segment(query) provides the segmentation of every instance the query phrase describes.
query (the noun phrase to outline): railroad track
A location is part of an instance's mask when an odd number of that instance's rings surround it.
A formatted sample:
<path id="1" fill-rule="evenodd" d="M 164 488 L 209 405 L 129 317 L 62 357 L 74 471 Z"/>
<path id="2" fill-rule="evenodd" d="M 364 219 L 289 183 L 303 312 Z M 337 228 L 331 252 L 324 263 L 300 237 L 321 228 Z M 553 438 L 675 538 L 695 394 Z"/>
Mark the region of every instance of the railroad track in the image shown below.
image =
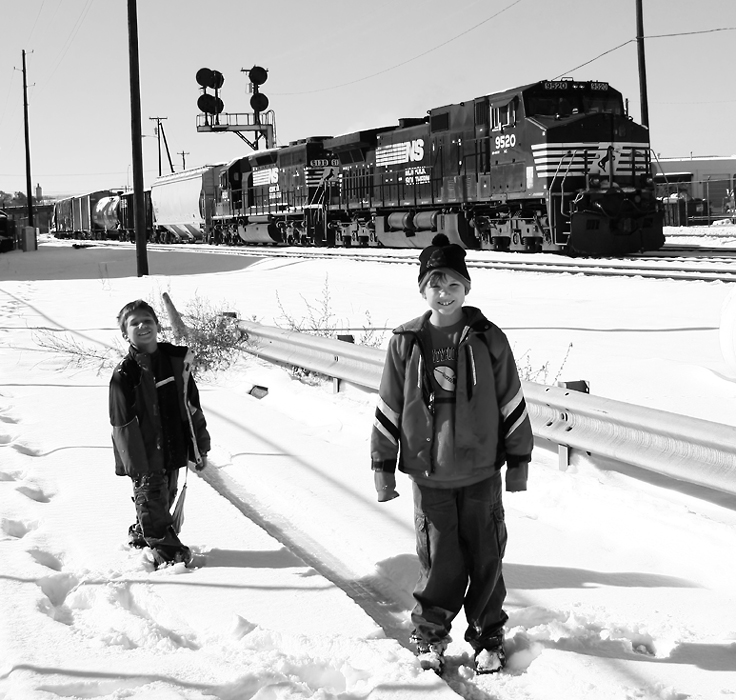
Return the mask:
<path id="1" fill-rule="evenodd" d="M 635 276 L 651 278 L 703 281 L 736 282 L 736 249 L 703 248 L 696 246 L 674 246 L 666 246 L 661 251 L 623 258 L 574 258 L 552 254 L 527 254 L 486 251 L 468 251 L 466 261 L 469 268 L 556 274 L 568 273 L 595 276 Z M 204 244 L 148 244 L 148 250 L 167 251 L 176 250 L 202 254 L 221 254 L 281 258 L 296 258 L 311 259 L 336 258 L 391 264 L 418 264 L 418 250 L 410 249 L 273 247 L 269 246 L 216 246 Z M 101 240 L 100 245 L 130 246 L 132 244 Z"/>

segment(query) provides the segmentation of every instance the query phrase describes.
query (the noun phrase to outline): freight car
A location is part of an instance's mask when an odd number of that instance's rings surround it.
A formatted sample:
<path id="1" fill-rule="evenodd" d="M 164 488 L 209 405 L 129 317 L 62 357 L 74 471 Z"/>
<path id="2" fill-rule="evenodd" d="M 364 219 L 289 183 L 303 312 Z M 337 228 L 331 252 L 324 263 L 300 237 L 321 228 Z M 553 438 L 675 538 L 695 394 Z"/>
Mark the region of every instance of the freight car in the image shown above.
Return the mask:
<path id="1" fill-rule="evenodd" d="M 153 211 L 154 238 L 163 242 L 177 241 L 186 242 L 198 242 L 209 237 L 213 227 L 214 204 L 218 194 L 219 173 L 224 164 L 214 164 L 159 177 L 151 186 L 151 203 Z"/>
<path id="2" fill-rule="evenodd" d="M 53 210 L 51 231 L 58 238 L 80 238 L 102 239 L 114 236 L 118 233 L 112 234 L 106 226 L 110 223 L 109 212 L 111 205 L 110 199 L 115 193 L 109 190 L 100 190 L 89 193 L 65 198 L 56 201 Z"/>
<path id="3" fill-rule="evenodd" d="M 133 243 L 135 239 L 135 224 L 134 213 L 135 209 L 134 194 L 132 191 L 121 193 L 118 215 L 119 236 L 120 240 L 126 240 Z M 144 200 L 145 222 L 146 240 L 154 240 L 153 211 L 151 200 L 151 189 L 146 189 L 143 193 Z"/>

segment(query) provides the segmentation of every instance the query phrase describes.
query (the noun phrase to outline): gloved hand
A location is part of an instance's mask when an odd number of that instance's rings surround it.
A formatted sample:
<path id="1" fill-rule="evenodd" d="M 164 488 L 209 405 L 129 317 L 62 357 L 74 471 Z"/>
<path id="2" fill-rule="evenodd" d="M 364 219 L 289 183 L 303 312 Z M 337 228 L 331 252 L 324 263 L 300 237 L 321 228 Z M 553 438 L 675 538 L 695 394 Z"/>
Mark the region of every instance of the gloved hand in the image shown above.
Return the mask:
<path id="1" fill-rule="evenodd" d="M 201 452 L 203 453 L 200 453 L 201 462 L 197 464 L 196 463 L 195 469 L 199 472 L 206 468 L 208 463 L 207 453 Z"/>
<path id="2" fill-rule="evenodd" d="M 528 468 L 528 462 L 523 462 L 512 468 L 507 468 L 506 473 L 506 492 L 518 492 L 527 490 Z"/>
<path id="3" fill-rule="evenodd" d="M 374 471 L 374 484 L 376 489 L 379 503 L 391 500 L 399 496 L 399 493 L 395 490 L 396 485 L 395 474 L 394 472 Z"/>

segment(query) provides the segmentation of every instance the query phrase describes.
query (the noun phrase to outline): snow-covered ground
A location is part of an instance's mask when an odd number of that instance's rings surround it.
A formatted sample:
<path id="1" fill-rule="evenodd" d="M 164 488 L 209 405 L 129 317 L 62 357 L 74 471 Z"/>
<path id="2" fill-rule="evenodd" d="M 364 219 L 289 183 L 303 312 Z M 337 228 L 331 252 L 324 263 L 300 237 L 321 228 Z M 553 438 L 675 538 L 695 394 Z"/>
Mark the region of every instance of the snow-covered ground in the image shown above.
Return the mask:
<path id="1" fill-rule="evenodd" d="M 556 455 L 536 450 L 527 492 L 504 495 L 510 536 L 506 559 L 509 669 L 499 676 L 474 678 L 459 616 L 445 680 L 419 669 L 407 643 L 411 594 L 416 572 L 409 482 L 399 477 L 399 500 L 377 504 L 369 468 L 368 439 L 374 398 L 356 390 L 334 396 L 330 386 L 307 386 L 283 371 L 248 358 L 235 369 L 199 382 L 213 440 L 210 466 L 201 476 L 190 474 L 182 539 L 195 550 L 195 568 L 154 571 L 144 552 L 127 549 L 124 535 L 134 515 L 128 479 L 114 476 L 107 413 L 108 369 L 69 365 L 69 356 L 47 350 L 49 337 L 73 338 L 84 348 L 115 357 L 120 345 L 114 318 L 121 305 L 136 297 L 157 298 L 167 291 L 180 311 L 196 296 L 270 325 L 330 313 L 336 326 L 389 328 L 424 311 L 413 265 L 285 260 L 149 251 L 150 277 L 137 278 L 133 247 L 96 248 L 44 243 L 35 251 L 0 254 L 0 699 L 15 700 L 59 698 L 248 699 L 469 698 L 473 700 L 714 700 L 736 696 L 736 595 L 734 591 L 734 499 L 598 469 L 579 458 L 565 472 L 558 469 Z M 736 416 L 736 373 L 721 349 L 722 310 L 733 297 L 729 284 L 474 270 L 469 300 L 507 331 L 521 364 L 533 372 L 548 366 L 538 381 L 588 379 L 594 394 L 731 424 Z M 248 393 L 255 384 L 269 389 L 261 400 Z"/>

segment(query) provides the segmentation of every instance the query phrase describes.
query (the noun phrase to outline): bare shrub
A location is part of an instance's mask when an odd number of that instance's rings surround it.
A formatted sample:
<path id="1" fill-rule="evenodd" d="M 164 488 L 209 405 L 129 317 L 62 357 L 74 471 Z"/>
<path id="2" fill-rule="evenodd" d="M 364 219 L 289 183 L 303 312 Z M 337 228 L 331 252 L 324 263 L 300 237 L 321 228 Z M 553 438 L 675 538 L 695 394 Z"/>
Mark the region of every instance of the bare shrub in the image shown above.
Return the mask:
<path id="1" fill-rule="evenodd" d="M 161 325 L 161 331 L 158 336 L 159 341 L 186 344 L 194 353 L 195 358 L 192 370 L 196 377 L 208 372 L 221 372 L 228 368 L 241 357 L 248 344 L 248 334 L 239 328 L 237 315 L 224 309 L 224 304 L 216 305 L 196 295 L 186 305 L 181 315 L 186 328 L 186 335 L 182 336 L 171 324 L 167 310 L 160 297 L 149 303 L 155 311 Z M 128 347 L 118 335 L 110 346 L 83 341 L 70 332 L 62 333 L 42 328 L 34 334 L 34 340 L 41 348 L 67 358 L 67 367 L 81 368 L 95 367 L 98 374 L 105 370 L 111 370 L 128 351 Z"/>

